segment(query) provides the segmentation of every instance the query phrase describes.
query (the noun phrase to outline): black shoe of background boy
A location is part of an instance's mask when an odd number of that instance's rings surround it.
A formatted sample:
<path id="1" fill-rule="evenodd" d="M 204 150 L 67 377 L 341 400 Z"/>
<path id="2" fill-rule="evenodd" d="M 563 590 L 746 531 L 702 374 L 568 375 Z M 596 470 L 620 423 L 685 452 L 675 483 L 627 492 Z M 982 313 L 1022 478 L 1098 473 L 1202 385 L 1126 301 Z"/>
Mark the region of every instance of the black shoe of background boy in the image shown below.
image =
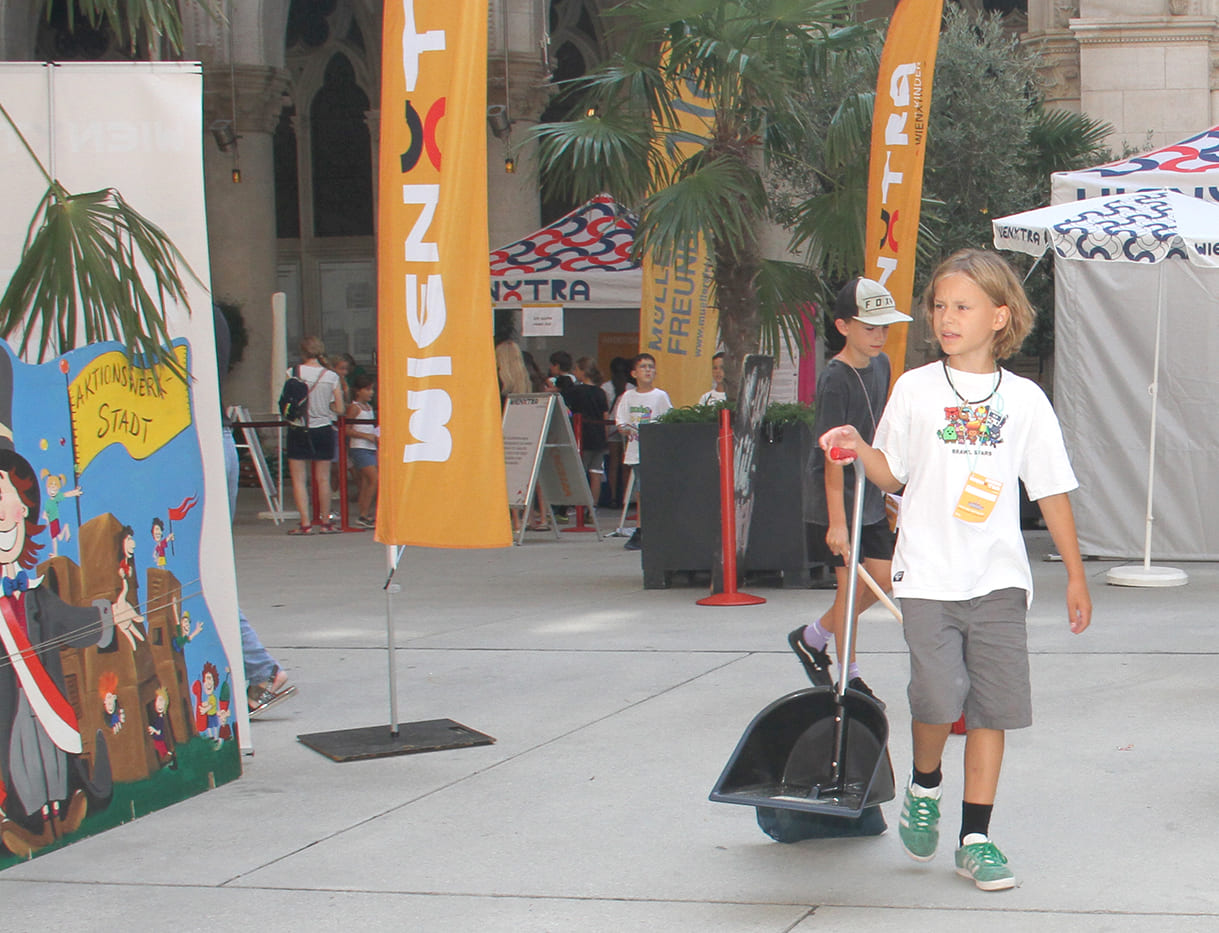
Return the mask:
<path id="1" fill-rule="evenodd" d="M 624 549 L 634 551 L 638 551 L 642 550 L 641 528 L 637 527 L 629 539 L 624 545 Z"/>
<path id="2" fill-rule="evenodd" d="M 810 681 L 816 686 L 833 686 L 833 679 L 829 672 L 831 661 L 825 649 L 817 650 L 807 644 L 803 637 L 804 627 L 801 626 L 789 633 L 788 638 L 789 645 L 800 661 Z"/>

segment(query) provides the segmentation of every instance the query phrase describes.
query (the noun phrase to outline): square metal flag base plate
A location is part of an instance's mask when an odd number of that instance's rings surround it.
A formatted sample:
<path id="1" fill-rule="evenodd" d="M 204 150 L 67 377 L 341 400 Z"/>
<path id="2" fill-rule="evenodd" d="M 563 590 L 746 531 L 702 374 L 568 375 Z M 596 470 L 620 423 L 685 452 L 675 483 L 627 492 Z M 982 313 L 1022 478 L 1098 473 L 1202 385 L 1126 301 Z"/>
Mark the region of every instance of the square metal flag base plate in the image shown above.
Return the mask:
<path id="1" fill-rule="evenodd" d="M 431 720 L 399 724 L 395 735 L 388 724 L 343 730 L 297 735 L 298 741 L 335 761 L 341 762 L 494 744 L 494 738 L 449 719 Z"/>

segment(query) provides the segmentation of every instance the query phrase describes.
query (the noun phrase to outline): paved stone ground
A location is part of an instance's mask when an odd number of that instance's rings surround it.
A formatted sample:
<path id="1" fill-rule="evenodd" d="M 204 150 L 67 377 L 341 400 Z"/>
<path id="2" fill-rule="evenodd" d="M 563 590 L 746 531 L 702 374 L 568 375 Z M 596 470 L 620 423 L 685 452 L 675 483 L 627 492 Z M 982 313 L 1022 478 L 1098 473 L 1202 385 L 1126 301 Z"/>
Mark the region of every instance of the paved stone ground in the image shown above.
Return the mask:
<path id="1" fill-rule="evenodd" d="M 497 738 L 491 746 L 338 764 L 297 742 L 297 734 L 388 723 L 384 550 L 366 533 L 292 540 L 256 514 L 255 490 L 245 490 L 237 537 L 242 605 L 301 693 L 253 725 L 254 753 L 238 781 L 2 873 L 0 891 L 8 930 L 266 930 L 585 931 L 670 933 L 959 930 L 1198 931 L 1219 929 L 1215 720 L 1219 707 L 1215 636 L 1219 565 L 1191 563 L 1189 586 L 1164 590 L 1118 589 L 1103 584 L 1107 563 L 1090 563 L 1096 609 L 1093 629 L 1076 638 L 1066 628 L 1061 565 L 1041 560 L 1050 543 L 1044 531 L 1027 533 L 1039 591 L 1029 620 L 1036 724 L 1011 736 L 992 832 L 1011 860 L 1021 886 L 987 895 L 953 873 L 950 842 L 932 863 L 916 864 L 901 852 L 894 828 L 880 838 L 777 844 L 758 831 L 752 809 L 709 803 L 706 797 L 747 723 L 768 701 L 807 685 L 784 634 L 828 605 L 828 592 L 750 585 L 768 603 L 744 609 L 698 608 L 699 587 L 643 590 L 638 555 L 623 551 L 621 539 L 530 534 L 524 546 L 495 551 L 408 550 L 394 603 L 402 721 L 449 717 Z M 881 608 L 864 615 L 860 652 L 866 678 L 889 705 L 893 765 L 900 776 L 910 767 L 904 645 L 897 623 Z M 956 835 L 961 739 L 953 738 L 945 762 L 945 837 Z M 893 828 L 899 803 L 884 807 Z"/>

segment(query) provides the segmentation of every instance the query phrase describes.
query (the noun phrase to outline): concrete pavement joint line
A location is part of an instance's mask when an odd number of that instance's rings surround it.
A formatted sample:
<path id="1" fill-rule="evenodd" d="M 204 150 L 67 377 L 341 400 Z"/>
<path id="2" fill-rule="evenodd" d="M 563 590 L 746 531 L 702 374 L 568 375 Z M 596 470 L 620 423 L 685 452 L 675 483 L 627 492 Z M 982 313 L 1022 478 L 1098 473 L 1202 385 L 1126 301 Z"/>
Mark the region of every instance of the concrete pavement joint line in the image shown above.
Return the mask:
<path id="1" fill-rule="evenodd" d="M 220 883 L 217 887 L 224 887 L 248 874 L 258 871 L 324 842 L 329 841 L 406 807 L 411 806 L 432 796 L 509 763 L 529 755 L 654 700 L 736 663 L 738 658 L 716 666 L 657 692 L 567 731 L 546 741 L 522 750 L 515 754 L 442 785 L 329 834 L 250 869 Z"/>
<path id="2" fill-rule="evenodd" d="M 252 885 L 231 889 L 244 892 L 287 892 L 406 897 L 462 898 L 484 900 L 512 900 L 593 903 L 704 905 L 780 908 L 804 908 L 808 911 L 800 920 L 807 919 L 818 911 L 828 908 L 853 911 L 876 910 L 911 912 L 978 914 L 999 913 L 1086 917 L 1204 919 L 1219 917 L 1217 912 L 1182 912 L 1122 910 L 1091 910 L 1044 907 L 1002 907 L 990 903 L 978 906 L 931 906 L 826 902 L 814 904 L 774 901 L 711 899 L 538 894 L 514 894 L 460 891 L 398 890 L 322 887 L 292 887 L 272 885 Z M 87 887 L 212 891 L 223 886 L 163 882 L 135 883 L 128 881 L 77 881 L 62 879 L 26 879 L 8 882 L 0 881 L 0 885 L 69 885 Z M 798 922 L 787 929 L 792 930 L 799 926 Z"/>

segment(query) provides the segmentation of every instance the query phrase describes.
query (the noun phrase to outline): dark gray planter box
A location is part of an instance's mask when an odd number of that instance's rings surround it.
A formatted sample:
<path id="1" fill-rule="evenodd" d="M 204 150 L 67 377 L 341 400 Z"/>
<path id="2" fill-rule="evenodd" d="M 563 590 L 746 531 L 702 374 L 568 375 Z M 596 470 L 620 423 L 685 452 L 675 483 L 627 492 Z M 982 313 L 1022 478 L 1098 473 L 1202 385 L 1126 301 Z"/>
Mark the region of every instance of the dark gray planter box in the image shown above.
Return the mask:
<path id="1" fill-rule="evenodd" d="M 720 544 L 719 464 L 717 454 L 718 424 L 650 424 L 642 426 L 640 478 L 644 536 L 642 559 L 645 588 L 666 588 L 676 572 L 708 572 L 713 569 Z M 784 586 L 809 586 L 818 564 L 811 564 L 807 555 L 803 517 L 803 469 L 813 440 L 811 429 L 805 425 L 788 425 L 765 429 L 757 454 L 752 525 L 742 572 L 781 572 Z"/>

